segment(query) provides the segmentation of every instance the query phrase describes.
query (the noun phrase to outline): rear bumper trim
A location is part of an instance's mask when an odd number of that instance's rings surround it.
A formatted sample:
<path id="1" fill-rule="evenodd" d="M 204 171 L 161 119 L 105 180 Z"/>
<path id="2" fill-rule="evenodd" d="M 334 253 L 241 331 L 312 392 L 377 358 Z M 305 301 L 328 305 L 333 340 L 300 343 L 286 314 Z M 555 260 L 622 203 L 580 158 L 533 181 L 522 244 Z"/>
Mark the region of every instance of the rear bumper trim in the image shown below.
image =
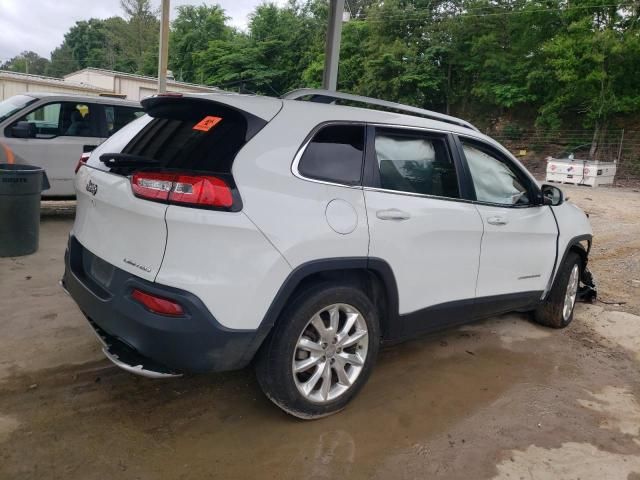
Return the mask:
<path id="1" fill-rule="evenodd" d="M 142 364 L 135 365 L 131 365 L 122 361 L 118 357 L 118 355 L 109 351 L 108 347 L 104 347 L 102 350 L 105 356 L 116 366 L 130 373 L 149 378 L 157 379 L 166 378 L 180 377 L 183 375 L 179 373 L 167 373 L 154 371 L 146 369 Z"/>
<path id="2" fill-rule="evenodd" d="M 61 285 L 74 300 L 104 344 L 106 340 L 105 355 L 119 367 L 136 374 L 157 378 L 190 373 L 235 370 L 245 367 L 252 359 L 260 344 L 261 337 L 256 330 L 234 330 L 223 327 L 213 316 L 200 299 L 189 292 L 147 281 L 111 265 L 101 280 L 92 277 L 90 268 L 94 256 L 71 235 L 65 258 L 66 266 Z M 153 313 L 131 298 L 131 292 L 136 288 L 177 302 L 184 307 L 184 315 L 177 318 Z"/>
<path id="3" fill-rule="evenodd" d="M 183 373 L 174 372 L 167 368 L 159 365 L 152 361 L 141 356 L 134 350 L 106 333 L 98 327 L 95 323 L 88 319 L 94 333 L 99 341 L 103 346 L 102 351 L 105 356 L 116 366 L 126 371 L 143 377 L 156 379 L 181 377 Z"/>

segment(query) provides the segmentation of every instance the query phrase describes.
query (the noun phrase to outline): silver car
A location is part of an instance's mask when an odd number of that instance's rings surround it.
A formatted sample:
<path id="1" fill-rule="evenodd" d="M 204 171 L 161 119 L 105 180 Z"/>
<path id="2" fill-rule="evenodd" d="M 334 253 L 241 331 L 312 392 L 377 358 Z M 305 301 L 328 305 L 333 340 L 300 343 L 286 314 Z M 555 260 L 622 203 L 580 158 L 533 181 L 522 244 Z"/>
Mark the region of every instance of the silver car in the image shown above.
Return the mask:
<path id="1" fill-rule="evenodd" d="M 22 163 L 44 167 L 51 184 L 51 189 L 46 192 L 47 196 L 63 197 L 75 195 L 73 184 L 74 173 L 83 153 L 89 152 L 118 130 L 144 113 L 140 103 L 109 97 L 100 97 L 68 94 L 30 93 L 16 95 L 0 102 L 0 163 Z"/>

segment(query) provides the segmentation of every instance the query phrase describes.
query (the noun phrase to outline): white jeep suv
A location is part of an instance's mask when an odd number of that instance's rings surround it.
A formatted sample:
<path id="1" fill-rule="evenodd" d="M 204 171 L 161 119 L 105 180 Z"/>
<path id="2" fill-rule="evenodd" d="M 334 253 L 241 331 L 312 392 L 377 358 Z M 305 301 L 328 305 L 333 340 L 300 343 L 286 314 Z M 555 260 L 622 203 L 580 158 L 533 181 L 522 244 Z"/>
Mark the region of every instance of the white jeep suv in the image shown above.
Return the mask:
<path id="1" fill-rule="evenodd" d="M 142 102 L 147 114 L 119 131 L 93 152 L 76 176 L 77 216 L 69 241 L 63 283 L 103 342 L 106 357 L 126 370 L 154 378 L 186 373 L 238 369 L 254 362 L 259 382 L 267 396 L 282 409 L 300 418 L 315 418 L 339 411 L 359 392 L 370 374 L 380 346 L 508 311 L 532 312 L 537 322 L 560 329 L 571 321 L 577 295 L 596 294 L 586 265 L 593 235 L 587 216 L 552 186 L 540 186 L 506 149 L 463 120 L 420 109 L 363 97 L 320 90 L 298 90 L 281 99 L 222 93 L 184 96 L 173 94 L 151 97 Z M 336 101 L 364 104 L 377 109 L 338 105 Z"/>

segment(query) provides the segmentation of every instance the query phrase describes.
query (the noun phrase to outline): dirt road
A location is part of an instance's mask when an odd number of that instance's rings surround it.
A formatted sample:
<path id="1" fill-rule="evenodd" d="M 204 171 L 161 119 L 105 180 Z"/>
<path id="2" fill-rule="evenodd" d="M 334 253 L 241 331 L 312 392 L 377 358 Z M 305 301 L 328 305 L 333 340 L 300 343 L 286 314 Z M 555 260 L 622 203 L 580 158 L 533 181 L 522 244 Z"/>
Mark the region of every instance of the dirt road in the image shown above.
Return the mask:
<path id="1" fill-rule="evenodd" d="M 596 236 L 591 262 L 604 303 L 578 305 L 574 322 L 566 331 L 552 331 L 530 324 L 523 315 L 509 315 L 414 341 L 384 351 L 368 385 L 343 413 L 315 422 L 301 422 L 284 415 L 263 397 L 250 370 L 164 381 L 147 380 L 121 372 L 102 358 L 96 340 L 75 306 L 56 284 L 62 272 L 62 257 L 71 219 L 47 216 L 42 223 L 41 250 L 33 256 L 0 260 L 0 479 L 204 479 L 300 479 L 423 479 L 428 478 L 499 479 L 640 479 L 640 376 L 640 214 L 640 193 L 631 190 L 566 188 L 569 197 L 590 213 Z"/>

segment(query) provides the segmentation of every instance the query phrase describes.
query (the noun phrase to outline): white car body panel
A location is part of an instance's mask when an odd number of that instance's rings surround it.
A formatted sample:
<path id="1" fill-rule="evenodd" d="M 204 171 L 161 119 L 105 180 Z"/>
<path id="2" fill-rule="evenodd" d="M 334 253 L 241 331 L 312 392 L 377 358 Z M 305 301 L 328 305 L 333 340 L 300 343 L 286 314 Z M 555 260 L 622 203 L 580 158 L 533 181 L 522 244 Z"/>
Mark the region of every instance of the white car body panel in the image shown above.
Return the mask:
<path id="1" fill-rule="evenodd" d="M 391 265 L 398 287 L 400 314 L 411 313 L 437 304 L 474 298 L 479 261 L 482 232 L 482 222 L 473 204 L 464 202 L 367 189 L 365 193 L 371 238 L 369 256 L 383 259 Z M 378 218 L 378 212 L 396 210 L 411 215 L 407 220 L 385 220 Z"/>
<path id="2" fill-rule="evenodd" d="M 97 256 L 118 268 L 150 281 L 154 281 L 162 262 L 166 241 L 165 213 L 167 205 L 135 198 L 128 178 L 89 167 L 81 167 L 75 179 L 77 201 L 76 216 L 72 233 L 84 247 Z M 98 187 L 95 195 L 86 189 L 89 182 Z"/>
<path id="3" fill-rule="evenodd" d="M 283 101 L 277 98 L 255 95 L 243 95 L 235 93 L 222 91 L 219 93 L 213 93 L 191 94 L 184 96 L 190 98 L 197 98 L 214 101 L 249 113 L 267 121 L 271 120 L 282 108 Z"/>
<path id="4" fill-rule="evenodd" d="M 485 297 L 522 292 L 544 291 L 553 268 L 556 254 L 557 226 L 550 208 L 546 206 L 519 208 L 509 208 L 477 204 L 476 207 L 484 223 L 478 279 L 476 291 L 476 297 Z M 504 224 L 491 224 L 494 220 L 504 221 Z"/>
<path id="5" fill-rule="evenodd" d="M 291 169 L 293 159 L 307 135 L 325 117 L 312 115 L 304 102 L 291 102 L 285 102 L 283 109 L 286 114 L 276 116 L 263 131 L 259 132 L 253 140 L 241 150 L 234 163 L 233 174 L 240 188 L 243 201 L 243 210 L 282 254 L 293 268 L 312 260 L 342 257 L 367 257 L 369 237 L 363 191 L 361 187 L 351 187 L 301 179 L 293 175 Z M 355 213 L 355 223 L 353 231 L 348 234 L 337 233 L 330 225 L 326 216 L 327 205 L 334 199 L 339 199 L 351 205 Z M 354 218 L 344 218 L 345 223 L 353 222 Z M 291 117 L 298 120 L 294 123 L 290 122 Z"/>
<path id="6" fill-rule="evenodd" d="M 186 290 L 199 297 L 218 321 L 225 327 L 235 329 L 257 329 L 278 290 L 292 269 L 277 250 L 242 212 L 235 213 L 203 210 L 170 205 L 166 213 L 168 236 L 165 258 L 156 280 L 160 284 Z"/>

